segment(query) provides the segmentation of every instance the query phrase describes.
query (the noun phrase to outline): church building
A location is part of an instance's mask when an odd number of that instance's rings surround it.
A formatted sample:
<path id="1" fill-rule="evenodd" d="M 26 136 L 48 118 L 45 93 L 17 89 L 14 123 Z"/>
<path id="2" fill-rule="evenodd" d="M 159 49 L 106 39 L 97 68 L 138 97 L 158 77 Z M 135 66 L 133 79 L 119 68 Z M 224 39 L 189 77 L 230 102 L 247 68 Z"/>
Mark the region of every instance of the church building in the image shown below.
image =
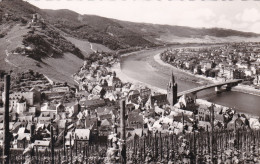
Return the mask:
<path id="1" fill-rule="evenodd" d="M 171 78 L 167 86 L 167 99 L 170 105 L 170 106 L 174 106 L 177 102 L 178 97 L 177 96 L 177 83 L 175 81 L 173 73 L 172 74 Z"/>

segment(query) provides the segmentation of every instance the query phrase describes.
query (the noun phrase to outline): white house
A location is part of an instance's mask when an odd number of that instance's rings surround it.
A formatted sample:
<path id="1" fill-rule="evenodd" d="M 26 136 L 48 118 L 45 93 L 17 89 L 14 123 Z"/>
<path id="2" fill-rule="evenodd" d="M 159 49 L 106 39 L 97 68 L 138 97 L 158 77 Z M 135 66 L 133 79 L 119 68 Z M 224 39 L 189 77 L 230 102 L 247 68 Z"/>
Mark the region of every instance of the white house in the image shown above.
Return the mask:
<path id="1" fill-rule="evenodd" d="M 247 68 L 244 72 L 246 76 L 252 76 L 253 74 L 254 73 L 250 70 L 248 69 Z"/>
<path id="2" fill-rule="evenodd" d="M 17 113 L 19 114 L 23 113 L 27 111 L 26 106 L 26 101 L 24 99 L 20 99 L 17 104 Z"/>

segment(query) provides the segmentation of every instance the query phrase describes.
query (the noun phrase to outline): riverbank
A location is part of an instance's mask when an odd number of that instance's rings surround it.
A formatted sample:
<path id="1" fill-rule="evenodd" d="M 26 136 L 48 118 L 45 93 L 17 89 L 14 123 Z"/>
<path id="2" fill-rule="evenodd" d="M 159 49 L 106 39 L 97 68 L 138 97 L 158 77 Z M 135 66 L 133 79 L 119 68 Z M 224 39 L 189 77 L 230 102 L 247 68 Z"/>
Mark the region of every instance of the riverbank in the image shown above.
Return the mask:
<path id="1" fill-rule="evenodd" d="M 202 75 L 198 75 L 192 74 L 192 73 L 185 70 L 179 69 L 175 67 L 170 64 L 166 63 L 160 58 L 160 54 L 158 54 L 154 56 L 154 60 L 159 64 L 165 66 L 166 66 L 174 70 L 177 70 L 189 75 L 193 77 L 197 78 L 198 81 L 203 80 L 206 82 L 213 83 L 223 82 L 223 79 L 219 78 L 218 79 L 214 78 L 206 77 Z M 239 85 L 232 88 L 233 91 L 245 93 L 257 96 L 260 96 L 260 90 L 249 86 L 239 84 Z"/>
<path id="2" fill-rule="evenodd" d="M 256 89 L 252 87 L 240 84 L 237 86 L 232 88 L 232 91 L 240 92 L 253 95 L 258 96 L 260 97 L 260 90 L 258 89 Z"/>
<path id="3" fill-rule="evenodd" d="M 185 70 L 179 69 L 175 67 L 170 64 L 166 63 L 162 60 L 161 61 L 160 54 L 158 54 L 154 56 L 154 60 L 161 65 L 166 66 L 172 69 L 173 71 L 176 70 L 180 71 L 186 74 L 196 78 L 198 81 L 202 81 L 200 80 L 210 83 L 215 83 L 222 82 L 222 79 L 209 78 L 202 75 L 197 75 L 193 74 L 190 72 Z"/>
<path id="4" fill-rule="evenodd" d="M 215 108 L 214 109 L 216 113 L 217 113 L 221 112 L 222 108 L 225 112 L 225 110 L 229 109 L 229 108 L 225 106 L 209 102 L 209 101 L 201 99 L 196 99 L 196 103 L 200 105 L 207 105 L 205 106 L 209 107 L 213 104 L 215 105 Z M 259 119 L 259 116 L 258 116 L 244 112 L 239 111 L 235 111 L 242 114 L 243 114 L 248 118 L 252 118 Z"/>

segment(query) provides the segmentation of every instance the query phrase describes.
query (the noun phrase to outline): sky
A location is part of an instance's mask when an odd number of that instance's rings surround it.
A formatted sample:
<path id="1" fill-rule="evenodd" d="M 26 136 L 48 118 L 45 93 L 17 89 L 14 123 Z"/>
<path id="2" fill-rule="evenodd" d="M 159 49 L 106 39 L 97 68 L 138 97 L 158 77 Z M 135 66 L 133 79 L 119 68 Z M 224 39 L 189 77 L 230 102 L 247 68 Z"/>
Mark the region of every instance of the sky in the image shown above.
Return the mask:
<path id="1" fill-rule="evenodd" d="M 198 27 L 203 27 L 208 28 L 215 27 L 232 29 L 242 31 L 260 33 L 260 0 L 188 0 L 26 0 L 30 3 L 42 9 L 69 9 L 81 14 L 97 15 L 109 18 L 135 22 L 141 22 L 159 24 L 177 25 L 181 26 Z"/>

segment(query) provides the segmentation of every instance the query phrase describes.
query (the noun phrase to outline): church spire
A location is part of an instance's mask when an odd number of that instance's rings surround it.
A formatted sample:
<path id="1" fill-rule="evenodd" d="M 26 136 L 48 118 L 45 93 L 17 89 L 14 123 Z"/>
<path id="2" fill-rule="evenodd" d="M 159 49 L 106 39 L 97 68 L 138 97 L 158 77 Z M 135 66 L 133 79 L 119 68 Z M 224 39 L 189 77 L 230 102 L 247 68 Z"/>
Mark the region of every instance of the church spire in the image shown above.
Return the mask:
<path id="1" fill-rule="evenodd" d="M 173 85 L 175 82 L 175 78 L 172 70 L 171 81 Z"/>
<path id="2" fill-rule="evenodd" d="M 177 94 L 177 83 L 175 82 L 175 78 L 172 70 L 172 73 L 169 83 L 167 87 L 167 99 L 171 106 L 172 106 L 177 103 L 177 97 L 178 99 Z"/>

